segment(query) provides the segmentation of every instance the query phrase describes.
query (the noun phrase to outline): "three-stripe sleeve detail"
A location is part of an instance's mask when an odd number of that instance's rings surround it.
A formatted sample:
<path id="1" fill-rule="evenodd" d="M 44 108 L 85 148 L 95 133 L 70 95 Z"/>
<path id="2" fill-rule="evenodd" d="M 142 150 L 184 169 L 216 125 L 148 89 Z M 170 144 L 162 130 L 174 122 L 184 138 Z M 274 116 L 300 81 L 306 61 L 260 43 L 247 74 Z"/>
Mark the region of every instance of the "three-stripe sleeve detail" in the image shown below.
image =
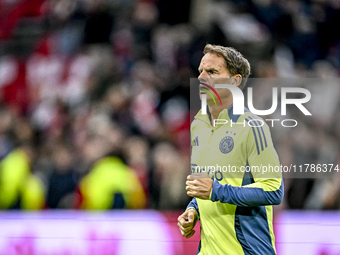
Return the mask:
<path id="1" fill-rule="evenodd" d="M 258 143 L 256 133 L 254 129 L 254 127 L 252 127 L 252 129 L 254 136 L 256 144 L 258 155 L 260 154 Z M 250 121 L 246 118 L 245 120 L 248 122 Z"/>
<path id="2" fill-rule="evenodd" d="M 251 126 L 254 136 L 257 149 L 258 155 L 266 148 L 267 148 L 267 142 L 265 134 L 262 126 L 260 122 L 260 121 L 257 120 L 249 116 L 249 120 L 248 118 L 245 119 L 248 123 L 249 125 L 250 126 Z M 262 147 L 260 149 L 259 142 L 261 146 Z M 251 124 L 249 124 L 249 123 L 253 123 Z M 257 130 L 257 132 L 255 131 Z M 256 130 L 255 129 L 256 127 Z M 260 150 L 261 149 L 261 152 Z"/>

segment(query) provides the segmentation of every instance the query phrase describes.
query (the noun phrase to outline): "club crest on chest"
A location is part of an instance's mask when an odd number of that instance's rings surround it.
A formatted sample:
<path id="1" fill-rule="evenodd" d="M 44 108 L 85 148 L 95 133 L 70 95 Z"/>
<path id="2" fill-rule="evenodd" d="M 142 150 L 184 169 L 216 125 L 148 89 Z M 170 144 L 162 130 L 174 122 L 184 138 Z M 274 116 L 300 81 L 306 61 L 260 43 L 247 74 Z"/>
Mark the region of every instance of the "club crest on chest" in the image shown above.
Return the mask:
<path id="1" fill-rule="evenodd" d="M 220 141 L 219 148 L 222 153 L 225 154 L 229 153 L 234 147 L 234 141 L 232 137 L 231 136 L 227 136 L 225 137 Z"/>

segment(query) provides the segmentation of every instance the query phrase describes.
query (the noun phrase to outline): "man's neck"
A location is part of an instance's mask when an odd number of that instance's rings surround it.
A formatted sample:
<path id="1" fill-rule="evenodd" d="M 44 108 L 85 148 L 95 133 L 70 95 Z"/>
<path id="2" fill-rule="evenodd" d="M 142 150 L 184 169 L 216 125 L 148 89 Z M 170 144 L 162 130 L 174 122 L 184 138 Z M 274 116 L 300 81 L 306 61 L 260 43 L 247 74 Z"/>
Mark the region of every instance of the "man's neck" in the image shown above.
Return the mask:
<path id="1" fill-rule="evenodd" d="M 233 102 L 232 98 L 231 100 L 225 99 L 227 100 L 222 101 L 222 105 L 215 105 L 209 106 L 208 105 L 211 116 L 211 124 L 213 127 L 214 120 L 217 119 L 221 111 L 223 111 L 225 109 L 229 109 L 233 103 Z"/>

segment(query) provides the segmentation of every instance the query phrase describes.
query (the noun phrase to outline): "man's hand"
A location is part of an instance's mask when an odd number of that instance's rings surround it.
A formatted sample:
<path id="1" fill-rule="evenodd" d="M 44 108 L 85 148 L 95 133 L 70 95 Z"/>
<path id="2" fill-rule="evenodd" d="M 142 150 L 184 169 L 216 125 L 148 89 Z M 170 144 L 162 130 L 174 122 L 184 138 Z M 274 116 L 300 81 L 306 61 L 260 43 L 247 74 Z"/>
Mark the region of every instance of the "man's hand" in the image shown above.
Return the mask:
<path id="1" fill-rule="evenodd" d="M 195 229 L 194 231 L 193 229 L 197 221 L 197 214 L 195 209 L 187 209 L 183 214 L 178 217 L 178 224 L 177 224 L 180 230 L 182 235 L 187 238 L 188 238 L 192 237 L 195 233 Z"/>
<path id="2" fill-rule="evenodd" d="M 187 178 L 186 185 L 187 195 L 189 196 L 198 198 L 203 199 L 209 199 L 213 184 L 213 180 L 206 174 L 206 176 L 195 178 L 193 178 L 197 176 L 189 175 Z"/>

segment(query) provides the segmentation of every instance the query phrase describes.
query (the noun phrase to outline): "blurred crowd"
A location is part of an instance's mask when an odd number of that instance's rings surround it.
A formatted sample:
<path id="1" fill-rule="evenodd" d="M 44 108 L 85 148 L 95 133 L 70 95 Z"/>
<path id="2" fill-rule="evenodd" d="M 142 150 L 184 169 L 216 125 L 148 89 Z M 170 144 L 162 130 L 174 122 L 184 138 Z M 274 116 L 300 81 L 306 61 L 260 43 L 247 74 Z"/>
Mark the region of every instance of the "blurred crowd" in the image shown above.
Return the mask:
<path id="1" fill-rule="evenodd" d="M 244 54 L 252 65 L 252 78 L 333 78 L 329 84 L 310 84 L 311 95 L 318 94 L 314 102 L 316 114 L 308 118 L 290 108 L 289 114 L 299 121 L 298 127 L 293 129 L 272 128 L 272 136 L 282 164 L 325 163 L 340 164 L 340 133 L 339 98 L 340 34 L 335 31 L 340 18 L 340 3 L 335 0 L 247 0 L 235 1 L 193 0 L 184 1 L 148 0 L 0 0 L 0 209 L 42 209 L 46 208 L 81 209 L 93 209 L 150 208 L 163 210 L 184 209 L 190 199 L 185 192 L 185 180 L 190 171 L 190 78 L 197 77 L 197 70 L 205 43 L 233 46 Z M 340 209 L 340 178 L 300 179 L 286 177 L 286 196 L 281 208 L 304 209 Z M 271 99 L 271 87 L 276 84 L 257 83 L 254 97 L 258 96 L 264 104 Z"/>

